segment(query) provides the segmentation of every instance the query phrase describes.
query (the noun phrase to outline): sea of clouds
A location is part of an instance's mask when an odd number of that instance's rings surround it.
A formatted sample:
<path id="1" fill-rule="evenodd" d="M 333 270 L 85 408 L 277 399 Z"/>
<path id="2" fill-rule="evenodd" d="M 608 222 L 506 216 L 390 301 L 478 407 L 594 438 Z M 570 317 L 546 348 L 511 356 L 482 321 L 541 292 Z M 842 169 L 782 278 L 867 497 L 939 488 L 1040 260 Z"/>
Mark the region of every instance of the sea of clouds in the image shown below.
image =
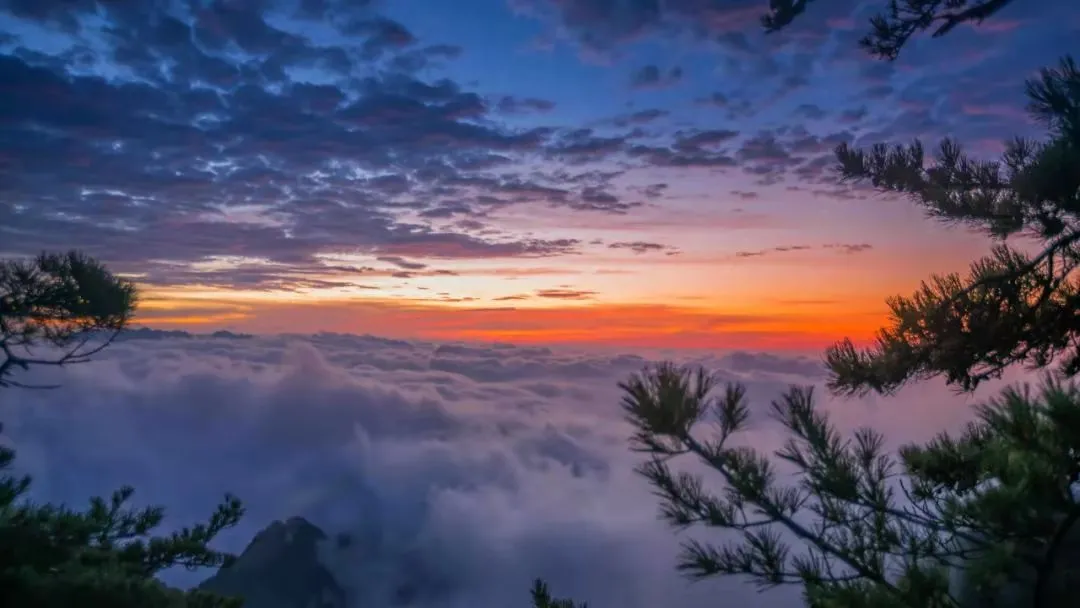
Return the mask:
<path id="1" fill-rule="evenodd" d="M 337 577 L 360 607 L 385 606 L 403 584 L 411 587 L 423 608 L 528 606 L 528 588 L 535 577 L 545 577 L 558 595 L 569 595 L 597 607 L 798 606 L 798 594 L 791 588 L 758 593 L 754 586 L 735 579 L 690 583 L 674 571 L 679 538 L 657 519 L 657 504 L 646 483 L 631 470 L 642 457 L 627 450 L 628 427 L 622 419 L 618 382 L 648 363 L 643 357 L 495 345 L 436 344 L 339 335 L 296 337 L 138 339 L 119 342 L 87 364 L 19 376 L 21 381 L 58 381 L 57 390 L 0 390 L 1 441 L 17 449 L 17 470 L 34 475 L 33 498 L 78 504 L 128 483 L 136 488 L 137 504 L 166 504 L 168 526 L 190 524 L 206 517 L 227 491 L 238 495 L 249 508 L 243 524 L 223 536 L 218 547 L 237 552 L 269 522 L 300 514 L 333 534 L 345 531 L 355 542 L 329 559 Z M 891 398 L 833 399 L 820 389 L 821 401 L 844 430 L 867 424 L 886 432 L 894 445 L 959 427 L 970 418 L 971 398 L 958 397 L 939 383 L 924 383 Z M 816 359 L 737 351 L 708 358 L 685 357 L 712 368 L 723 379 L 746 383 L 757 414 L 744 440 L 761 449 L 775 449 L 783 437 L 764 411 L 789 384 L 820 385 L 825 378 Z M 209 573 L 168 573 L 171 583 L 193 584 Z"/>

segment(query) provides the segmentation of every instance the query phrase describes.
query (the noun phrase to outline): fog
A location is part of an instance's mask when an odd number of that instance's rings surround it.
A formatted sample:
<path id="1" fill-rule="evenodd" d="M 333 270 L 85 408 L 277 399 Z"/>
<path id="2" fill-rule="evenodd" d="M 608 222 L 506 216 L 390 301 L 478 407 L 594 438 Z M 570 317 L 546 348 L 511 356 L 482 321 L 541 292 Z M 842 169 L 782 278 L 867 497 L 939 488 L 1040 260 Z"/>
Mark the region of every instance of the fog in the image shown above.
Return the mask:
<path id="1" fill-rule="evenodd" d="M 331 534 L 348 533 L 355 541 L 349 550 L 331 552 L 328 564 L 358 606 L 382 606 L 395 586 L 406 580 L 420 590 L 420 605 L 431 608 L 528 605 L 528 587 L 535 576 L 547 578 L 557 595 L 569 595 L 597 607 L 800 605 L 795 589 L 759 593 L 751 583 L 731 578 L 692 584 L 674 572 L 679 537 L 657 519 L 657 505 L 645 482 L 631 471 L 641 457 L 627 450 L 628 428 L 622 420 L 617 382 L 647 363 L 637 355 L 588 354 L 538 348 L 419 343 L 336 335 L 306 337 L 144 339 L 119 342 L 89 364 L 21 376 L 20 381 L 59 381 L 58 390 L 0 390 L 0 418 L 6 426 L 0 440 L 17 450 L 16 470 L 34 475 L 33 499 L 83 504 L 90 495 L 107 494 L 124 483 L 136 487 L 135 503 L 167 505 L 166 528 L 193 523 L 208 516 L 226 491 L 239 495 L 249 510 L 241 525 L 223 535 L 216 547 L 237 552 L 271 520 L 304 515 Z M 938 383 L 925 383 L 888 398 L 836 400 L 819 391 L 823 403 L 845 430 L 868 424 L 885 431 L 893 445 L 957 427 L 970 418 L 971 398 L 960 398 Z M 824 378 L 816 360 L 758 353 L 735 353 L 696 360 L 726 379 L 746 382 L 756 413 L 745 441 L 767 450 L 783 438 L 763 412 L 788 384 L 820 384 Z M 189 586 L 210 573 L 169 572 L 168 581 Z"/>

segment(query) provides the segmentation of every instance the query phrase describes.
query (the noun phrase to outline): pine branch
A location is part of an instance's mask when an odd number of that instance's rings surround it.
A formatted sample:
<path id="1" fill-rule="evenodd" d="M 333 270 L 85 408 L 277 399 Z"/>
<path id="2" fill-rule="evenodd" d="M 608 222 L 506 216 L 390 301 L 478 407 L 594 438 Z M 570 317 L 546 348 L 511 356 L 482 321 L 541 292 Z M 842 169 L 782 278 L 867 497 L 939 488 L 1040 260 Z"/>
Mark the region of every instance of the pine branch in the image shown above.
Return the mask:
<path id="1" fill-rule="evenodd" d="M 638 469 L 661 500 L 661 516 L 678 529 L 701 524 L 737 532 L 739 538 L 719 546 L 696 540 L 686 543 L 678 568 L 695 580 L 720 575 L 749 575 L 760 588 L 802 583 L 812 605 L 888 605 L 906 608 L 960 605 L 950 593 L 945 569 L 961 570 L 973 585 L 1034 584 L 1037 568 L 1046 568 L 1061 529 L 1063 514 L 1075 505 L 1064 491 L 1080 467 L 1080 388 L 1047 379 L 1037 400 L 1027 390 L 1007 389 L 1000 397 L 976 408 L 977 418 L 957 439 L 943 433 L 925 445 L 908 445 L 900 450 L 901 473 L 894 472 L 895 460 L 884 453 L 884 436 L 866 428 L 845 439 L 813 404 L 812 390 L 794 388 L 773 404 L 774 418 L 785 426 L 792 437 L 769 459 L 748 447 L 727 447 L 728 440 L 746 424 L 743 388 L 728 384 L 722 397 L 712 397 L 713 379 L 703 371 L 661 364 L 625 381 L 623 407 L 635 429 L 633 443 L 650 446 L 652 457 Z M 672 453 L 689 453 L 717 474 L 725 490 L 710 493 L 702 476 L 672 471 Z M 795 466 L 797 486 L 781 488 L 772 464 L 779 460 Z M 901 482 L 908 505 L 897 505 L 890 482 L 896 475 L 911 482 L 911 491 Z M 710 418 L 718 421 L 715 438 L 701 438 L 694 431 L 698 423 Z M 777 530 L 785 530 L 804 551 L 797 555 Z M 805 515 L 813 515 L 813 524 L 803 523 Z"/>
<path id="2" fill-rule="evenodd" d="M 871 32 L 860 40 L 860 46 L 879 59 L 894 60 L 915 34 L 929 30 L 933 38 L 944 36 L 963 23 L 980 23 L 1010 4 L 1015 0 L 969 0 L 952 0 L 890 0 L 886 11 L 875 16 L 870 20 Z M 762 17 L 761 21 L 766 33 L 776 32 L 789 26 L 804 14 L 812 0 L 770 0 L 768 13 Z"/>
<path id="3" fill-rule="evenodd" d="M 86 362 L 112 344 L 133 316 L 137 297 L 135 288 L 131 283 L 117 278 L 98 262 L 75 252 L 64 254 L 42 254 L 31 262 L 11 261 L 0 262 L 0 356 L 0 387 L 55 388 L 18 382 L 10 378 L 15 370 L 26 370 L 34 366 L 64 366 Z M 42 345 L 63 349 L 62 353 L 52 358 L 34 357 L 29 352 L 30 347 Z M 103 337 L 99 343 L 91 345 L 91 340 Z"/>
<path id="4" fill-rule="evenodd" d="M 1032 113 L 1050 129 L 1050 138 L 1041 144 L 1019 139 L 1009 143 L 1001 161 L 989 162 L 970 159 L 955 142 L 945 139 L 933 164 L 926 166 L 921 143 L 904 146 L 877 145 L 864 152 L 841 146 L 836 149 L 842 179 L 866 181 L 879 190 L 908 196 L 938 219 L 975 225 L 1002 239 L 1021 232 L 1041 241 L 1041 249 L 1031 257 L 1002 244 L 974 264 L 966 279 L 954 274 L 932 278 L 910 297 L 889 299 L 890 325 L 879 332 L 873 347 L 858 350 L 850 340 L 842 340 L 826 351 L 830 390 L 840 394 L 892 393 L 910 380 L 943 375 L 948 383 L 968 392 L 1016 363 L 1039 367 L 1058 361 L 1064 374 L 1080 373 L 1080 320 L 1074 313 L 1080 302 L 1080 283 L 1075 272 L 1080 264 L 1080 120 L 1080 70 L 1068 56 L 1054 69 L 1046 69 L 1027 83 Z"/>

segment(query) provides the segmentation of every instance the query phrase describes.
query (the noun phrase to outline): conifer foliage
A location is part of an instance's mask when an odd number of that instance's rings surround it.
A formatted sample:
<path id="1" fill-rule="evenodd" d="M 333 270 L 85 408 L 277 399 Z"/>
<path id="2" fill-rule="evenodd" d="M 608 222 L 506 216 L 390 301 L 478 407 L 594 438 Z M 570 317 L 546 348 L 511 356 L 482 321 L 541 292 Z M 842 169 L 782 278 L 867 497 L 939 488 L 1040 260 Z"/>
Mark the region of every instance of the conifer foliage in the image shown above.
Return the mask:
<path id="1" fill-rule="evenodd" d="M 531 590 L 532 608 L 587 608 L 587 604 L 576 604 L 573 600 L 558 598 L 554 598 L 551 594 L 546 583 L 540 579 L 536 579 Z"/>
<path id="2" fill-rule="evenodd" d="M 727 543 L 687 542 L 678 569 L 694 579 L 726 574 L 746 577 L 763 589 L 785 584 L 800 584 L 809 605 L 827 607 L 1068 606 L 1074 599 L 1066 584 L 1079 575 L 1080 529 L 1071 529 L 1078 512 L 1074 495 L 1080 476 L 1080 388 L 1048 378 L 1037 392 L 1012 387 L 976 410 L 976 420 L 960 435 L 942 434 L 926 444 L 905 445 L 894 457 L 885 448 L 885 436 L 866 427 L 845 438 L 815 403 L 813 388 L 795 387 L 771 404 L 771 416 L 788 431 L 789 440 L 773 453 L 764 453 L 736 441 L 751 416 L 743 385 L 719 386 L 707 371 L 661 363 L 623 382 L 623 407 L 634 428 L 632 448 L 649 456 L 639 469 L 660 499 L 662 518 L 678 529 L 701 526 L 726 530 Z M 709 468 L 717 483 L 673 468 L 679 457 L 692 457 Z"/>
<path id="3" fill-rule="evenodd" d="M 77 252 L 69 252 L 64 254 L 44 253 L 32 260 L 0 260 L 0 384 L 0 388 L 28 387 L 12 378 L 16 372 L 39 366 L 60 366 L 85 362 L 109 345 L 114 337 L 127 325 L 135 310 L 136 292 L 132 283 L 117 278 L 97 261 Z M 53 356 L 35 356 L 34 350 L 50 348 Z"/>
<path id="4" fill-rule="evenodd" d="M 849 180 L 865 180 L 880 190 L 907 196 L 937 219 L 981 228 L 996 238 L 1022 234 L 1042 245 L 1034 255 L 1001 242 L 989 255 L 973 263 L 967 275 L 934 276 L 910 296 L 890 299 L 891 319 L 871 349 L 858 349 L 847 339 L 830 348 L 825 356 L 832 375 L 830 388 L 841 393 L 892 392 L 909 380 L 943 376 L 948 382 L 968 391 L 1015 363 L 1044 368 L 1057 360 L 1068 376 L 1080 372 L 1080 320 L 1075 313 L 1080 303 L 1080 286 L 1074 273 L 1080 263 L 1080 71 L 1073 59 L 1068 56 L 1027 83 L 1030 113 L 1049 130 L 1044 142 L 1018 138 L 1008 143 L 1003 158 L 992 162 L 966 156 L 959 143 L 946 138 L 933 162 L 928 162 L 921 143 L 856 150 L 842 144 L 837 151 L 842 175 Z"/>
<path id="5" fill-rule="evenodd" d="M 171 589 L 155 578 L 163 569 L 179 566 L 191 569 L 223 566 L 233 558 L 208 547 L 218 533 L 236 524 L 244 511 L 238 499 L 228 495 L 207 522 L 166 535 L 152 534 L 165 517 L 162 507 L 134 508 L 129 505 L 134 489 L 124 486 L 107 499 L 93 497 L 84 511 L 63 505 L 39 504 L 29 498 L 31 478 L 10 473 L 16 452 L 0 444 L 0 605 L 17 607 L 66 608 L 73 606 L 121 608 L 213 608 L 240 607 L 240 602 L 197 591 Z M 124 329 L 135 312 L 135 286 L 115 276 L 94 259 L 74 253 L 44 254 L 31 261 L 0 261 L 0 355 L 0 389 L 43 387 L 16 379 L 16 373 L 40 366 L 60 366 L 84 362 L 110 344 L 117 333 Z"/>

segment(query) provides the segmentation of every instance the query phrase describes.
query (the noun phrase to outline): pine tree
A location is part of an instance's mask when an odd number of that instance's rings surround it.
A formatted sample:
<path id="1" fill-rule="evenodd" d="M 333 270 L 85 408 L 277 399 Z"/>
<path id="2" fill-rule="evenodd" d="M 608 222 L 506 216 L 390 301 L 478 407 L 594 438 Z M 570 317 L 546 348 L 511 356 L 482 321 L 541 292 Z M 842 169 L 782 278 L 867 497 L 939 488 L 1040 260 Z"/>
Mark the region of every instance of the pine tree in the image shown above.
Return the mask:
<path id="1" fill-rule="evenodd" d="M 0 260 L 0 356 L 0 387 L 29 387 L 12 379 L 16 371 L 26 371 L 32 366 L 61 366 L 85 362 L 109 345 L 130 320 L 136 308 L 136 291 L 134 285 L 116 277 L 98 262 L 77 252 L 62 254 L 42 254 L 33 260 Z M 42 347 L 52 349 L 53 356 L 35 356 L 33 351 Z"/>
<path id="2" fill-rule="evenodd" d="M 1038 392 L 1012 387 L 976 410 L 977 418 L 959 437 L 942 434 L 924 445 L 907 445 L 895 457 L 884 451 L 885 436 L 865 427 L 846 439 L 814 404 L 813 388 L 793 388 L 770 406 L 772 417 L 788 431 L 789 440 L 771 455 L 735 442 L 734 437 L 746 427 L 750 411 L 743 386 L 729 383 L 721 390 L 709 372 L 666 364 L 652 367 L 622 383 L 624 411 L 635 430 L 631 448 L 650 456 L 639 469 L 661 501 L 661 517 L 678 529 L 701 526 L 725 529 L 734 536 L 727 544 L 687 541 L 678 569 L 695 580 L 723 574 L 747 577 L 763 589 L 785 584 L 801 584 L 809 606 L 904 608 L 994 606 L 1066 607 L 1075 603 L 1066 583 L 1080 574 L 1080 528 L 1072 529 L 1078 512 L 1073 492 L 1080 481 L 1080 388 L 1047 378 Z M 709 490 L 705 478 L 673 469 L 674 460 L 684 455 L 695 458 L 715 473 L 723 489 Z M 791 472 L 795 482 L 780 482 Z"/>
<path id="3" fill-rule="evenodd" d="M 1057 68 L 1047 68 L 1027 83 L 1030 113 L 1049 129 L 1045 142 L 1018 138 L 1010 142 L 1001 161 L 982 161 L 965 155 L 959 143 L 947 139 L 941 144 L 935 162 L 927 163 L 921 143 L 897 146 L 877 145 L 865 152 L 842 145 L 837 149 L 842 175 L 849 180 L 866 180 L 882 191 L 907 195 L 936 219 L 978 227 L 999 239 L 1021 233 L 1042 245 L 1034 256 L 1003 243 L 973 265 L 966 278 L 956 274 L 933 277 L 911 296 L 890 299 L 891 319 L 871 349 L 858 349 L 847 339 L 827 350 L 826 359 L 831 372 L 830 389 L 841 393 L 892 392 L 909 380 L 943 376 L 947 382 L 967 391 L 1016 363 L 1041 368 L 1060 361 L 1062 371 L 1070 377 L 1080 371 L 1080 323 L 1075 312 L 1080 302 L 1080 285 L 1073 274 L 1080 261 L 1080 71 L 1074 60 L 1066 56 Z"/>
<path id="4" fill-rule="evenodd" d="M 241 602 L 202 592 L 171 589 L 155 578 L 165 568 L 181 566 L 191 569 L 223 566 L 233 558 L 207 546 L 219 532 L 238 523 L 244 509 L 237 499 L 228 495 L 207 522 L 163 536 L 152 535 L 165 516 L 162 507 L 134 509 L 127 506 L 134 490 L 127 486 L 115 492 L 109 500 L 91 498 L 88 510 L 80 511 L 62 505 L 38 504 L 28 498 L 31 479 L 9 474 L 15 451 L 0 445 L 0 606 L 63 608 L 74 606 L 121 608 L 216 608 L 239 607 Z M 41 388 L 15 379 L 15 372 L 38 366 L 60 366 L 84 362 L 110 344 L 127 325 L 135 312 L 136 290 L 132 284 L 114 276 L 101 263 L 77 253 L 42 255 L 32 261 L 0 261 L 0 377 L 0 388 Z M 51 355 L 38 354 L 44 347 Z"/>

